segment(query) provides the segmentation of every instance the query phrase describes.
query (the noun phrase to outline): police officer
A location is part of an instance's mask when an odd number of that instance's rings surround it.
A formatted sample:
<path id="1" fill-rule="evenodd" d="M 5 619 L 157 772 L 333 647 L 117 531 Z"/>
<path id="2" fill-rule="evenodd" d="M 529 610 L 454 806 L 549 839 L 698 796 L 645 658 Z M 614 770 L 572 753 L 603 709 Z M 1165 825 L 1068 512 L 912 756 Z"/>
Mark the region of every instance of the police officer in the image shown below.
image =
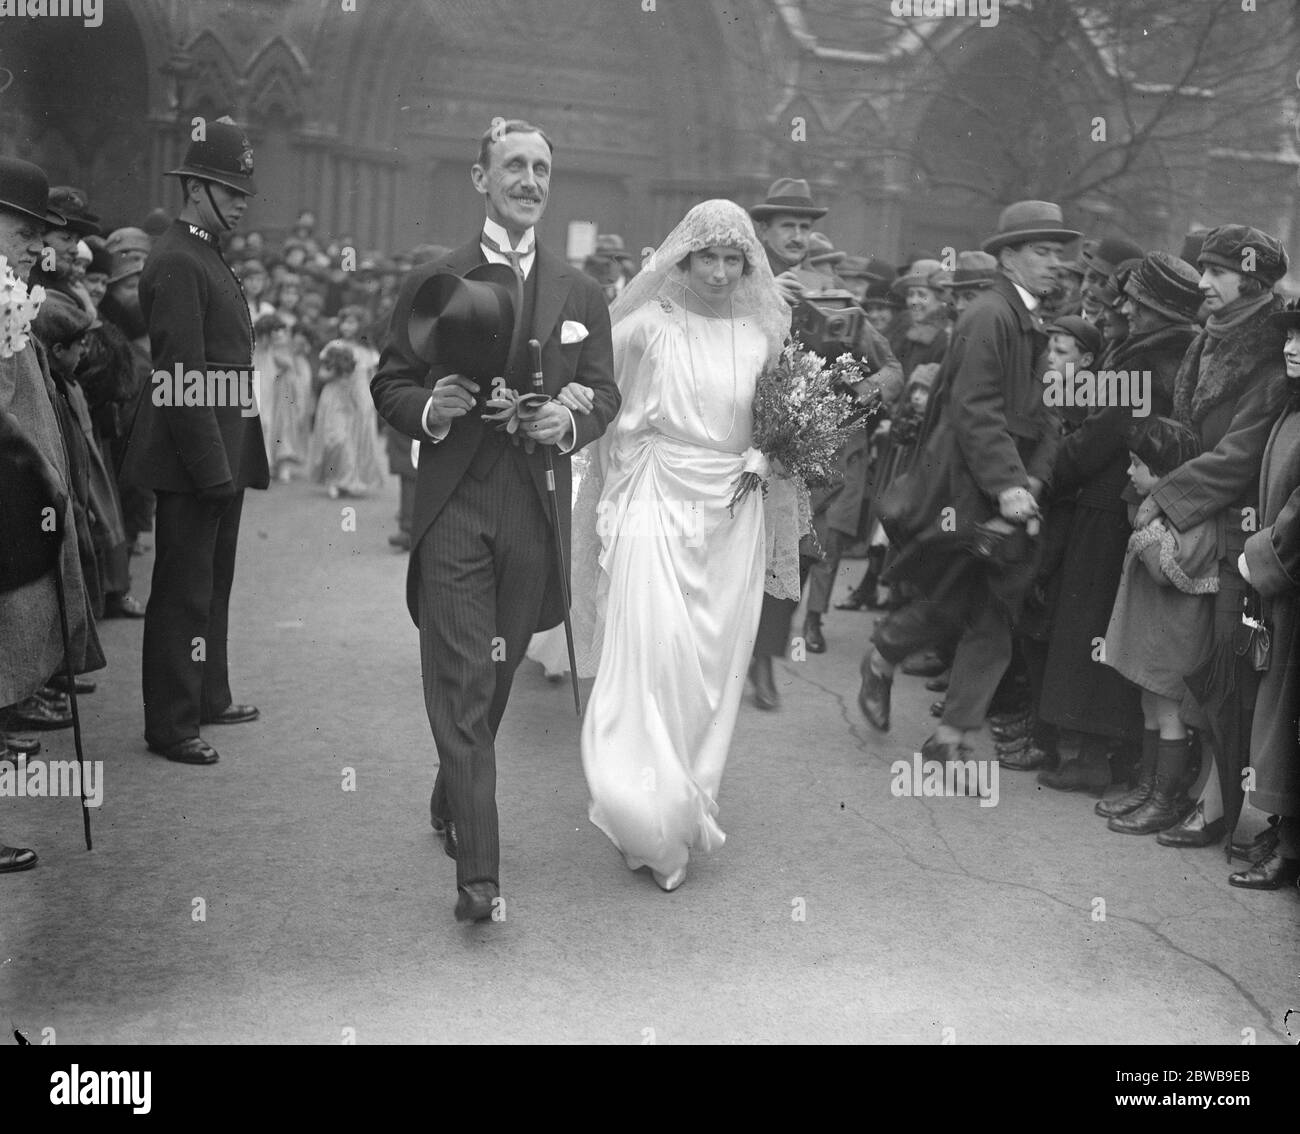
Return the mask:
<path id="1" fill-rule="evenodd" d="M 155 241 L 139 282 L 140 305 L 149 331 L 154 377 L 142 395 L 124 463 L 123 477 L 156 493 L 156 556 L 143 640 L 143 694 L 148 748 L 173 761 L 190 764 L 215 764 L 219 754 L 199 735 L 200 725 L 240 723 L 257 719 L 256 707 L 233 704 L 227 677 L 227 617 L 244 490 L 269 486 L 268 464 L 258 414 L 246 415 L 239 398 L 213 394 L 251 389 L 253 332 L 243 291 L 221 253 L 219 239 L 236 228 L 255 189 L 252 150 L 242 131 L 228 117 L 207 123 L 203 135 L 191 142 L 181 167 L 166 174 L 179 178 L 184 200 L 179 217 Z M 205 378 L 200 404 L 180 404 L 158 376 L 175 374 L 199 371 Z M 213 372 L 246 374 L 235 385 L 207 380 Z"/>

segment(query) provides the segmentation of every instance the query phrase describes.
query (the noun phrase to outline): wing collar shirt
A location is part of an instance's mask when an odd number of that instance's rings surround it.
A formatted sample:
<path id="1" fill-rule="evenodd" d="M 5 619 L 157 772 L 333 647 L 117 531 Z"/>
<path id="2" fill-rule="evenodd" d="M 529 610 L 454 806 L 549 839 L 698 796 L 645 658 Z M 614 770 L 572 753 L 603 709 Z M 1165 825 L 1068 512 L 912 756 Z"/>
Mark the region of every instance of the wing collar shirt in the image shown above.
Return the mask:
<path id="1" fill-rule="evenodd" d="M 487 262 L 510 266 L 510 259 L 497 249 L 509 249 L 521 254 L 519 262 L 525 280 L 529 277 L 536 258 L 535 229 L 530 227 L 523 235 L 517 247 L 513 245 L 507 231 L 490 217 L 484 217 L 483 235 L 495 243 L 496 248 L 481 242 L 480 247 Z M 436 430 L 430 427 L 428 415 L 432 405 L 432 397 L 426 406 L 423 424 L 425 431 L 435 443 L 445 439 L 450 430 L 450 423 Z M 576 424 L 571 411 L 562 406 L 569 415 L 571 435 L 576 439 Z M 573 446 L 558 445 L 560 452 L 569 452 Z"/>

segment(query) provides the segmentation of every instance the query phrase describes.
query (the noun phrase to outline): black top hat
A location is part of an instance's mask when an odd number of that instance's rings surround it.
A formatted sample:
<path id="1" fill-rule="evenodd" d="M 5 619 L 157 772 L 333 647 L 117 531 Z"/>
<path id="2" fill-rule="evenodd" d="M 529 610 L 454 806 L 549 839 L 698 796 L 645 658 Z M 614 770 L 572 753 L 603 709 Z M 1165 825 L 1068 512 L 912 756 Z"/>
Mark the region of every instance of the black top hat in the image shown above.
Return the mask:
<path id="1" fill-rule="evenodd" d="M 463 277 L 441 271 L 420 284 L 407 305 L 401 305 L 394 311 L 394 326 L 405 329 L 412 352 L 422 360 L 475 379 L 503 376 L 522 331 L 519 320 L 522 303 L 517 302 L 518 280 L 510 266 L 486 263 L 473 268 Z"/>
<path id="2" fill-rule="evenodd" d="M 47 175 L 38 165 L 15 158 L 0 157 L 0 206 L 42 221 L 49 226 L 64 227 L 67 223 L 66 218 L 48 206 L 49 190 Z"/>
<path id="3" fill-rule="evenodd" d="M 226 116 L 207 124 L 204 138 L 190 142 L 182 165 L 178 169 L 167 171 L 166 176 L 192 177 L 221 184 L 240 193 L 252 195 L 258 193 L 253 177 L 253 154 L 251 146 L 242 129 Z"/>

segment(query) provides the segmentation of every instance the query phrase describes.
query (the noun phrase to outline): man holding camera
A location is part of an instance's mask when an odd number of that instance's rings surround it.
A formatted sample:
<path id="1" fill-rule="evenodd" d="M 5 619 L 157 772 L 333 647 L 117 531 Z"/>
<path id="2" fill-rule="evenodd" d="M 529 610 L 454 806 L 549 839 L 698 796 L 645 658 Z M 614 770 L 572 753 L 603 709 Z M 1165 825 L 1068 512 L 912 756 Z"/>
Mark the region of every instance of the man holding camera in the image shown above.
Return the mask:
<path id="1" fill-rule="evenodd" d="M 1063 249 L 1080 234 L 1064 228 L 1060 207 L 1046 201 L 1023 201 L 1003 209 L 997 232 L 983 243 L 984 251 L 997 257 L 999 274 L 983 298 L 960 319 L 932 395 L 914 475 L 904 480 L 910 499 L 886 502 L 886 528 L 904 542 L 892 575 L 910 582 L 922 595 L 877 624 L 872 638 L 876 648 L 863 660 L 859 704 L 869 723 L 888 731 L 893 668 L 914 651 L 960 633 L 942 722 L 922 748 L 923 757 L 946 762 L 965 759 L 970 737 L 982 727 L 989 703 L 1011 657 L 1011 626 L 1032 576 L 1032 551 L 1026 539 L 1038 533 L 1038 498 L 1050 474 L 1059 438 L 1059 419 L 1045 403 L 1040 377 L 1045 367 L 1046 337 L 1036 311 L 1055 287 Z"/>
<path id="2" fill-rule="evenodd" d="M 809 261 L 813 222 L 829 210 L 814 204 L 807 181 L 781 178 L 772 185 L 765 201 L 749 209 L 783 298 L 796 310 L 796 324 L 804 301 L 836 290 L 834 278 L 815 268 Z M 750 672 L 758 708 L 772 710 L 779 706 L 771 659 L 784 654 L 789 640 L 791 621 L 798 605 L 796 600 L 765 594 Z M 869 383 L 880 386 L 887 401 L 901 393 L 902 372 L 886 341 L 863 316 L 844 321 L 852 329 L 841 343 L 818 342 L 811 345 L 832 357 L 847 351 L 868 362 Z M 849 486 L 857 486 L 858 506 L 852 508 L 855 528 L 865 477 L 852 457 L 853 442 L 843 454 L 845 482 L 813 494 L 814 524 L 829 549 L 833 532 L 838 547 L 838 529 L 827 521 L 828 510 L 841 494 L 854 495 Z M 821 604 L 805 626 L 806 645 L 811 652 L 822 653 L 826 648 L 819 620 L 830 594 L 829 585 L 820 585 L 810 597 L 810 612 L 815 600 Z M 816 559 L 803 558 L 803 578 Z M 803 312 L 818 323 L 818 312 Z"/>

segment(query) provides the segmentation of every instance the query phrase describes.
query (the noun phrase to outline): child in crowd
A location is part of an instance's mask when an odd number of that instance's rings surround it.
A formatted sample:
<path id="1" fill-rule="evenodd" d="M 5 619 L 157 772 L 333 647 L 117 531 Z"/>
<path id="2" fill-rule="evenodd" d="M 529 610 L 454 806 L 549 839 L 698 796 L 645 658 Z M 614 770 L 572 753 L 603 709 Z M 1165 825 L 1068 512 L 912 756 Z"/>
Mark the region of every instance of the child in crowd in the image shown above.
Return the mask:
<path id="1" fill-rule="evenodd" d="M 312 400 L 312 376 L 307 360 L 295 352 L 289 329 L 280 314 L 263 315 L 255 324 L 254 368 L 258 376 L 259 408 L 269 463 L 273 474 L 281 483 L 287 483 L 306 460 L 311 422 Z"/>
<path id="2" fill-rule="evenodd" d="M 1122 833 L 1147 834 L 1166 829 L 1183 819 L 1194 803 L 1185 795 L 1191 760 L 1188 731 L 1180 711 L 1188 695 L 1183 679 L 1207 659 L 1213 643 L 1213 595 L 1218 591 L 1217 534 L 1213 520 L 1180 532 L 1159 517 L 1130 536 L 1122 575 L 1104 642 L 1104 662 L 1140 688 L 1144 728 L 1139 785 L 1110 805 L 1109 829 Z M 1130 483 L 1137 496 L 1146 497 L 1161 478 L 1200 453 L 1199 436 L 1187 426 L 1167 418 L 1150 418 L 1130 438 Z"/>
<path id="3" fill-rule="evenodd" d="M 342 496 L 364 496 L 382 487 L 384 477 L 373 402 L 366 382 L 360 378 L 355 344 L 335 339 L 321 353 L 318 377 L 322 384 L 310 446 L 310 474 L 314 482 L 325 484 L 332 499 Z"/>

